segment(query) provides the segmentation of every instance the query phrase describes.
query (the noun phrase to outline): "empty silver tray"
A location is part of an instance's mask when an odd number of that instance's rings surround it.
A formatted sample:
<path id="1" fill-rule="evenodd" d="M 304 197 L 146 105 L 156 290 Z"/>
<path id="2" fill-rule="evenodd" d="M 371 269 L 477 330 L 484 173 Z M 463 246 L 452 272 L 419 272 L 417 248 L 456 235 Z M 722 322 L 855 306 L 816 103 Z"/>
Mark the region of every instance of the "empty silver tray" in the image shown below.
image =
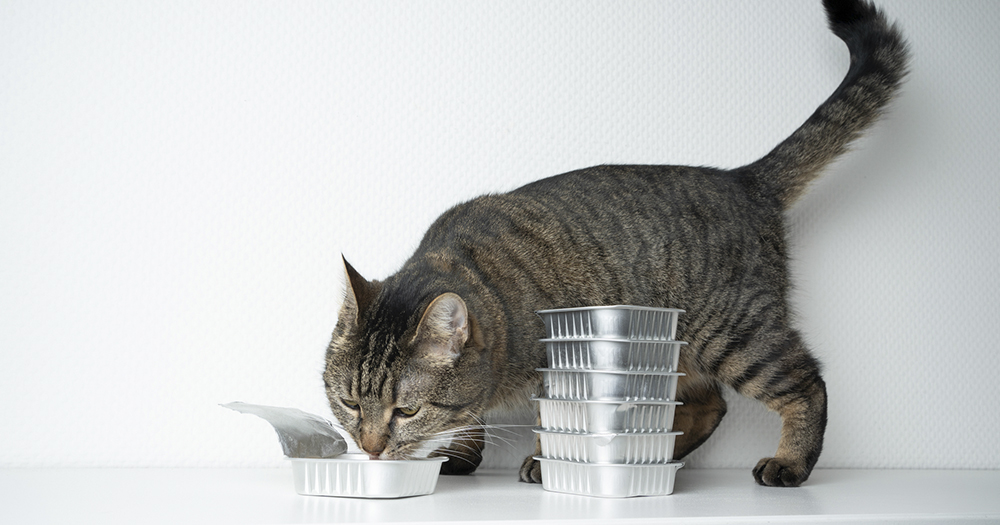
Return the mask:
<path id="1" fill-rule="evenodd" d="M 547 368 L 537 370 L 543 373 L 543 385 L 546 396 L 550 398 L 577 400 L 670 401 L 675 400 L 678 378 L 686 374 L 675 372 L 640 372 L 589 370 L 563 370 Z"/>
<path id="2" fill-rule="evenodd" d="M 543 489 L 551 491 L 591 496 L 620 498 L 625 497 L 668 495 L 673 492 L 676 473 L 684 464 L 680 462 L 659 464 L 637 465 L 596 464 L 552 459 L 543 457 L 535 457 L 541 464 Z"/>
<path id="3" fill-rule="evenodd" d="M 547 458 L 592 463 L 621 464 L 644 464 L 665 463 L 672 460 L 676 437 L 683 433 L 678 431 L 670 432 L 641 433 L 584 433 L 564 432 L 541 429 L 534 429 L 540 439 L 542 455 Z"/>
<path id="4" fill-rule="evenodd" d="M 542 397 L 533 399 L 539 403 L 540 421 L 543 428 L 548 430 L 583 433 L 654 433 L 672 430 L 675 410 L 682 403 L 674 401 L 658 402 L 581 401 L 561 400 Z"/>
<path id="5" fill-rule="evenodd" d="M 545 325 L 548 338 L 604 338 L 642 340 L 674 340 L 678 317 L 683 310 L 668 308 L 658 308 L 622 305 L 543 310 L 536 312 L 542 319 Z"/>
<path id="6" fill-rule="evenodd" d="M 619 339 L 542 339 L 546 345 L 549 367 L 555 369 L 572 369 L 676 372 L 681 346 L 688 344 L 682 341 L 642 341 Z"/>

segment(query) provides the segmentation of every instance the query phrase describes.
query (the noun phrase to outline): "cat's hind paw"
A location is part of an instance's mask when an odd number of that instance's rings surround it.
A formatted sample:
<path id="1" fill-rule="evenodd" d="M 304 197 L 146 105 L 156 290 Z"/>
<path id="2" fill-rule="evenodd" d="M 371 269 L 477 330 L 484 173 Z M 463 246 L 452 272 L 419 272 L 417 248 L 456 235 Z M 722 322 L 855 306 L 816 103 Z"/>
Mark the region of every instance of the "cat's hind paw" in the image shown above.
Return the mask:
<path id="1" fill-rule="evenodd" d="M 524 460 L 519 472 L 519 478 L 521 482 L 532 483 L 541 483 L 542 479 L 540 462 L 531 455 Z"/>
<path id="2" fill-rule="evenodd" d="M 764 486 L 783 487 L 796 487 L 808 479 L 811 469 L 807 468 L 804 462 L 800 462 L 779 458 L 762 458 L 753 470 L 753 475 L 757 483 Z"/>

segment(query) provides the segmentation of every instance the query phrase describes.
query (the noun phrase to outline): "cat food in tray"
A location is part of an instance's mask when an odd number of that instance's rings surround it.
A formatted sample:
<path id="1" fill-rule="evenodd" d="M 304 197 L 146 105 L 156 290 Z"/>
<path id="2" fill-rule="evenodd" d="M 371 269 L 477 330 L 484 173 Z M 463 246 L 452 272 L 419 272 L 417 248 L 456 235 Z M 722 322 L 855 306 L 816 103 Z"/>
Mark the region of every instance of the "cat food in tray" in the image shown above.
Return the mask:
<path id="1" fill-rule="evenodd" d="M 585 400 L 656 401 L 673 401 L 676 393 L 678 378 L 685 374 L 674 372 L 638 372 L 591 370 L 564 370 L 547 368 L 537 370 L 543 373 L 543 384 L 547 397 L 556 399 Z"/>
<path id="2" fill-rule="evenodd" d="M 555 369 L 572 369 L 677 372 L 680 347 L 688 343 L 681 341 L 641 341 L 617 339 L 542 339 L 546 345 L 549 367 Z"/>
<path id="3" fill-rule="evenodd" d="M 623 305 L 543 310 L 537 312 L 544 322 L 548 338 L 602 338 L 644 340 L 674 340 L 678 316 L 684 310 L 667 308 L 658 308 Z"/>
<path id="4" fill-rule="evenodd" d="M 618 498 L 642 496 L 670 495 L 673 491 L 676 472 L 684 463 L 677 462 L 639 465 L 586 463 L 537 457 L 541 465 L 543 489 L 550 491 L 600 497 Z"/>
<path id="5" fill-rule="evenodd" d="M 672 430 L 674 415 L 677 406 L 682 403 L 672 401 L 662 402 L 575 401 L 546 398 L 533 398 L 539 403 L 540 421 L 543 428 L 547 430 L 582 433 L 654 433 Z"/>
<path id="6" fill-rule="evenodd" d="M 553 431 L 544 429 L 534 429 L 539 436 L 543 456 L 547 458 L 592 463 L 621 464 L 649 464 L 669 462 L 673 457 L 674 446 L 676 438 L 682 432 L 628 433 L 577 433 Z"/>
<path id="7" fill-rule="evenodd" d="M 333 496 L 367 498 L 398 498 L 430 494 L 434 492 L 442 463 L 448 458 L 432 458 L 412 460 L 370 460 L 366 454 L 344 454 L 332 459 L 290 458 L 296 490 L 301 495 Z"/>

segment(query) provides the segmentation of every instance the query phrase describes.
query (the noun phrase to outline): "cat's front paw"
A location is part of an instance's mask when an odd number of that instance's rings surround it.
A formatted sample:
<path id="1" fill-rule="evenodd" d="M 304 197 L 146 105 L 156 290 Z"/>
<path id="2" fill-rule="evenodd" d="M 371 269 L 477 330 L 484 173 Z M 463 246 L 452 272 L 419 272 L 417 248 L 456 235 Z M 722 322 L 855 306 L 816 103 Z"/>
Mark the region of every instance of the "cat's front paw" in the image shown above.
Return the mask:
<path id="1" fill-rule="evenodd" d="M 753 470 L 753 475 L 757 483 L 764 486 L 783 487 L 797 487 L 808 478 L 811 470 L 802 462 L 779 458 L 762 458 Z"/>
<path id="2" fill-rule="evenodd" d="M 478 462 L 471 461 L 465 458 L 450 456 L 448 460 L 441 465 L 440 475 L 466 475 L 474 473 L 478 467 Z"/>
<path id="3" fill-rule="evenodd" d="M 531 455 L 524 460 L 519 472 L 519 477 L 521 482 L 532 483 L 541 483 L 542 479 L 540 462 Z"/>

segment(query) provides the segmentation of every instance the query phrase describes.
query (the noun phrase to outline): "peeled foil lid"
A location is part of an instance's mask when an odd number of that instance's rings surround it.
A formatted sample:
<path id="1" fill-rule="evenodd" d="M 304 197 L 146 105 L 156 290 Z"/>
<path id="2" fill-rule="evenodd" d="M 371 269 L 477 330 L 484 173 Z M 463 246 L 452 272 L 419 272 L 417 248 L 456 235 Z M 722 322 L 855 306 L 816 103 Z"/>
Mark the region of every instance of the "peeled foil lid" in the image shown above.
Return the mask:
<path id="1" fill-rule="evenodd" d="M 347 442 L 328 420 L 297 409 L 249 404 L 240 402 L 232 402 L 220 406 L 244 413 L 255 415 L 269 422 L 276 431 L 285 455 L 291 458 L 332 458 L 340 455 L 348 450 Z"/>

